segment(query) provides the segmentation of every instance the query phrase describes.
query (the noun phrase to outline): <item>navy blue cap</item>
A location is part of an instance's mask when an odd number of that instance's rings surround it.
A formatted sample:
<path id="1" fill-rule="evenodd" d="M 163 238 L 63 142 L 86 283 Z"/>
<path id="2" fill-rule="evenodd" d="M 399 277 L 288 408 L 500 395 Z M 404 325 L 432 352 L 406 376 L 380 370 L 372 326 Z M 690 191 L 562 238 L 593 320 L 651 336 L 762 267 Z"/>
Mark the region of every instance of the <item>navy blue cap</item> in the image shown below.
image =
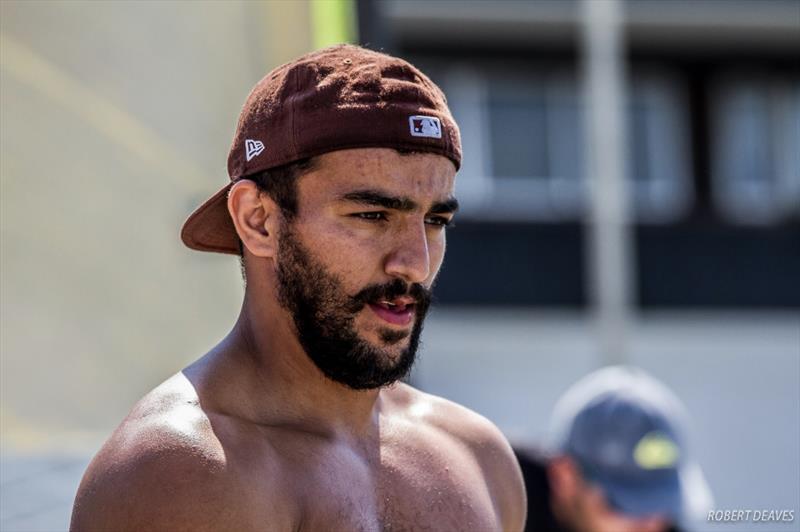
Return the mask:
<path id="1" fill-rule="evenodd" d="M 560 399 L 554 412 L 552 432 L 554 451 L 572 457 L 578 465 L 586 479 L 600 487 L 611 507 L 624 514 L 637 517 L 663 515 L 675 523 L 684 523 L 695 519 L 711 506 L 710 492 L 698 465 L 690 459 L 685 435 L 686 413 L 680 401 L 661 383 L 637 368 L 614 366 L 599 370 L 578 381 Z"/>

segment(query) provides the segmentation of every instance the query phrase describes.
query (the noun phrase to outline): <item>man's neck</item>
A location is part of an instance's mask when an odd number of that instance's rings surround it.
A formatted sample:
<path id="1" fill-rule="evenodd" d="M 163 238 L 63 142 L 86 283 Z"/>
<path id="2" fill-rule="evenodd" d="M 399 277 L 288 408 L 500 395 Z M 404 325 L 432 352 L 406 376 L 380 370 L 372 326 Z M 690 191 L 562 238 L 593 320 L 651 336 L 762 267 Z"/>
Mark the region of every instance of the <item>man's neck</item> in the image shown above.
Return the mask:
<path id="1" fill-rule="evenodd" d="M 239 318 L 230 333 L 212 352 L 204 363 L 209 366 L 202 373 L 216 396 L 221 399 L 220 408 L 258 423 L 286 425 L 336 438 L 366 439 L 375 432 L 379 412 L 382 404 L 380 390 L 354 390 L 325 376 L 307 355 L 300 344 L 288 313 L 271 298 L 256 298 L 246 295 Z"/>

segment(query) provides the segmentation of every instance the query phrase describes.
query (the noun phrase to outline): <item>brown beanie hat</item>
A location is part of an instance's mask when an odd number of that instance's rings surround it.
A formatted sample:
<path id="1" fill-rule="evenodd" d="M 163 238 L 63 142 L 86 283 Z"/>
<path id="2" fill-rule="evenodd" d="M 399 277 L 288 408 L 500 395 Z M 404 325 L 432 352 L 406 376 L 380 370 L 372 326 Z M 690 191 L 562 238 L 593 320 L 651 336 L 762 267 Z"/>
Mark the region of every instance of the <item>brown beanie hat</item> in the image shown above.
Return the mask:
<path id="1" fill-rule="evenodd" d="M 270 72 L 252 90 L 243 107 L 228 158 L 229 183 L 193 212 L 182 226 L 181 238 L 188 247 L 196 250 L 238 254 L 238 237 L 227 209 L 227 194 L 233 182 L 265 170 L 324 153 L 349 148 L 384 147 L 435 153 L 449 158 L 459 169 L 461 161 L 461 148 L 458 128 L 448 108 L 444 94 L 426 75 L 404 60 L 352 45 L 338 45 L 307 54 Z"/>

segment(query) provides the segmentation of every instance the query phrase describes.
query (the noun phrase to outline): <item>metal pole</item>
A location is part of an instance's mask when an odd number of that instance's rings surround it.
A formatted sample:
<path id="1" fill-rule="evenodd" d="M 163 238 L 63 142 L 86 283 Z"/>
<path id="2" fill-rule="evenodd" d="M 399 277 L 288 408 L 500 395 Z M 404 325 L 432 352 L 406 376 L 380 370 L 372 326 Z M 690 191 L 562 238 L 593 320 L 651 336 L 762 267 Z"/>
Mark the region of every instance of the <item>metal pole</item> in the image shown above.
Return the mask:
<path id="1" fill-rule="evenodd" d="M 583 0 L 583 47 L 585 115 L 587 119 L 586 166 L 590 198 L 586 243 L 589 261 L 587 284 L 599 338 L 599 350 L 602 364 L 626 363 L 629 359 L 627 330 L 631 312 L 632 288 L 632 241 L 628 223 L 628 197 L 626 189 L 626 81 L 622 36 L 623 0 Z"/>

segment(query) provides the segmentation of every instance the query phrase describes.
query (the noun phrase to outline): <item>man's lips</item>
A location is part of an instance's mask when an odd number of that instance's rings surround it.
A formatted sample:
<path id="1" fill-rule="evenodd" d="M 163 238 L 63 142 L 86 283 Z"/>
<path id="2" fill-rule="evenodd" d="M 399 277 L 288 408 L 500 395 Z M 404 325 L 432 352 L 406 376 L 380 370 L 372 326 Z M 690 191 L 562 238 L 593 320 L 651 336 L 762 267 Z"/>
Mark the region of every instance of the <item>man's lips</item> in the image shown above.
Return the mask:
<path id="1" fill-rule="evenodd" d="M 393 301 L 394 305 L 389 304 L 385 301 L 376 303 L 369 303 L 368 305 L 372 310 L 376 314 L 385 321 L 391 324 L 403 326 L 408 325 L 412 320 L 415 309 L 413 303 L 414 299 L 406 300 L 403 298 L 399 298 Z"/>

